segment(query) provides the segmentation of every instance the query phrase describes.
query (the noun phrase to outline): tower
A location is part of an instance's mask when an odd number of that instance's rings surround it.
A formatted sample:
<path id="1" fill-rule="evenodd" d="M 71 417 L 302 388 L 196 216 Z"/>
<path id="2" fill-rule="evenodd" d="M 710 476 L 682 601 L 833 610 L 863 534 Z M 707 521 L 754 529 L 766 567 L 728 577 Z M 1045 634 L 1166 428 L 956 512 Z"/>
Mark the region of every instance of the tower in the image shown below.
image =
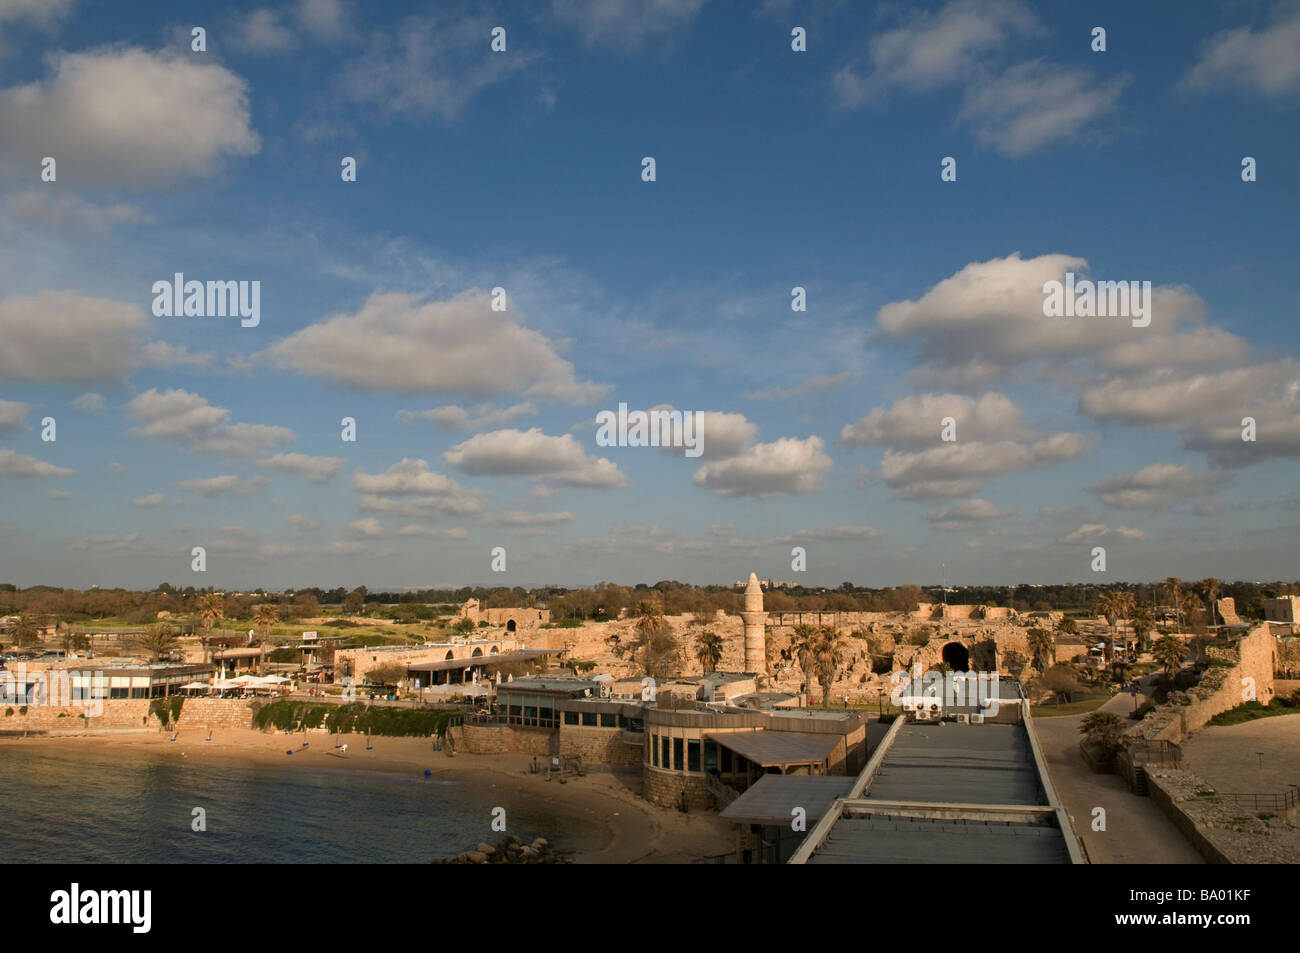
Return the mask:
<path id="1" fill-rule="evenodd" d="M 745 666 L 747 672 L 763 675 L 767 674 L 765 639 L 765 630 L 767 614 L 764 610 L 762 589 L 755 573 L 751 572 L 744 594 L 744 608 L 742 612 Z"/>

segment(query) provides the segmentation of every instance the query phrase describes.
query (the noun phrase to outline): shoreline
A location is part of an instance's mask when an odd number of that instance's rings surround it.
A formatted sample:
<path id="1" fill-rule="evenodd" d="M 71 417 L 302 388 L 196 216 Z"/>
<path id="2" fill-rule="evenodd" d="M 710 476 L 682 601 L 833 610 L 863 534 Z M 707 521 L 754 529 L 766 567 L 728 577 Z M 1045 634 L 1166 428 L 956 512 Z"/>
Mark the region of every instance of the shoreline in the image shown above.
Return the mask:
<path id="1" fill-rule="evenodd" d="M 517 752 L 493 755 L 435 752 L 427 738 L 372 737 L 373 751 L 366 752 L 366 736 L 310 732 L 287 735 L 248 728 L 213 729 L 211 741 L 205 741 L 207 729 L 181 729 L 174 743 L 170 733 L 142 729 L 109 734 L 81 733 L 0 737 L 0 750 L 19 746 L 62 758 L 90 752 L 143 759 L 162 758 L 213 767 L 370 772 L 422 778 L 464 784 L 472 795 L 481 796 L 495 788 L 528 800 L 543 811 L 580 826 L 584 832 L 552 844 L 558 850 L 570 852 L 574 863 L 618 864 L 635 863 L 687 863 L 728 850 L 731 844 L 730 828 L 713 814 L 683 814 L 653 806 L 639 797 L 640 776 L 596 772 L 562 783 L 529 773 L 533 756 Z M 463 847 L 468 851 L 485 838 L 477 837 Z M 339 740 L 349 746 L 346 753 L 333 747 Z"/>

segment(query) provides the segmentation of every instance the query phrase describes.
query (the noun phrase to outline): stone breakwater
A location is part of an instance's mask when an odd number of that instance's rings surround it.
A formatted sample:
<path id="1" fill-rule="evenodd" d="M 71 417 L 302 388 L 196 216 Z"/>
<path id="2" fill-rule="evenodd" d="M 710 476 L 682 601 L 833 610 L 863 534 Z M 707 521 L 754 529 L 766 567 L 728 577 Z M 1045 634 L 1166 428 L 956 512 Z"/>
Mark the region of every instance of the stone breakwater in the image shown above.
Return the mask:
<path id="1" fill-rule="evenodd" d="M 545 838 L 536 838 L 529 844 L 525 844 L 521 838 L 511 835 L 494 847 L 484 842 L 479 843 L 475 849 L 464 852 L 451 859 L 435 860 L 435 864 L 545 864 L 570 863 L 567 855 L 563 852 L 554 850 Z"/>

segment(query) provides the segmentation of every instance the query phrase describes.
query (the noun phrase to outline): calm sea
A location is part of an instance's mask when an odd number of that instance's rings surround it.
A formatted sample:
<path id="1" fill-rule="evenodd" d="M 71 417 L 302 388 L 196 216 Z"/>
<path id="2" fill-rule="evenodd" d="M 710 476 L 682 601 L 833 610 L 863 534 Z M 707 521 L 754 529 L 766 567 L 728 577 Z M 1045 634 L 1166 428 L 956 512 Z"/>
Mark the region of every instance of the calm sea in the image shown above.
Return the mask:
<path id="1" fill-rule="evenodd" d="M 489 812 L 500 789 L 391 773 L 200 765 L 145 755 L 116 761 L 110 754 L 63 753 L 6 746 L 0 749 L 0 836 L 8 863 L 423 863 L 470 849 L 481 840 L 495 843 L 504 835 L 491 832 Z M 590 828 L 506 801 L 509 832 L 528 839 L 542 835 L 560 849 L 591 847 Z M 191 831 L 192 809 L 205 808 L 207 832 Z"/>

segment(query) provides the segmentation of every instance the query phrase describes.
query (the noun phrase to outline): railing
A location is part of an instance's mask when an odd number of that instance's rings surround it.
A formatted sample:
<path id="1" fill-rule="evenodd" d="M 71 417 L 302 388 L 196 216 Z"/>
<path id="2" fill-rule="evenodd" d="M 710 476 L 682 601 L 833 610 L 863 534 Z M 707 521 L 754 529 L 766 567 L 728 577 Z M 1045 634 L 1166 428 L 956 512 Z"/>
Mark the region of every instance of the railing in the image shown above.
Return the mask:
<path id="1" fill-rule="evenodd" d="M 1155 740 L 1129 744 L 1129 754 L 1133 764 L 1175 764 L 1182 761 L 1182 755 L 1180 746 L 1172 742 L 1161 740 Z"/>
<path id="2" fill-rule="evenodd" d="M 1216 794 L 1220 799 L 1233 802 L 1236 806 L 1247 807 L 1254 811 L 1268 810 L 1275 812 L 1283 812 L 1294 809 L 1300 805 L 1300 789 L 1293 788 L 1281 794 L 1227 793 Z"/>

